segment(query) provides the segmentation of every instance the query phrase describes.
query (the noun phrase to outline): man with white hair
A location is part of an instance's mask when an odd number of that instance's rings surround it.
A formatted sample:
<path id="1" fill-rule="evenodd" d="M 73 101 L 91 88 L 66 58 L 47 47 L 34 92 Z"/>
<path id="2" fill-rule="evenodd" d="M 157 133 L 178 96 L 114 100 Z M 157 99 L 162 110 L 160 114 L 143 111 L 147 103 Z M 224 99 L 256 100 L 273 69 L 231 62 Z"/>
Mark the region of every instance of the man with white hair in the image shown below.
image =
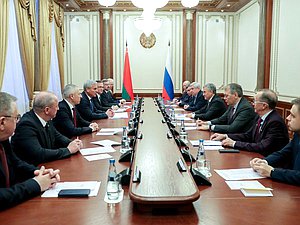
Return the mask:
<path id="1" fill-rule="evenodd" d="M 105 112 L 98 110 L 95 106 L 92 99 L 96 97 L 97 89 L 97 82 L 91 80 L 87 80 L 84 84 L 83 89 L 84 87 L 84 90 L 81 94 L 82 98 L 80 102 L 76 107 L 78 110 L 80 114 L 85 120 L 89 121 L 101 119 L 105 119 L 109 117 L 113 117 L 114 113 L 111 109 L 109 109 Z"/>
<path id="2" fill-rule="evenodd" d="M 190 85 L 191 87 L 191 88 L 193 99 L 188 105 L 184 105 L 184 109 L 188 111 L 192 111 L 193 112 L 199 110 L 204 107 L 205 107 L 207 102 L 204 98 L 203 96 L 203 92 L 201 91 L 201 87 L 199 83 L 195 82 L 194 82 Z"/>
<path id="3" fill-rule="evenodd" d="M 58 131 L 64 135 L 70 138 L 75 136 L 79 136 L 83 134 L 91 133 L 99 130 L 97 123 L 92 123 L 83 119 L 78 111 L 75 106 L 79 104 L 81 100 L 81 94 L 79 90 L 78 86 L 71 84 L 67 84 L 63 90 L 63 100 L 59 102 L 59 109 L 56 116 L 53 120 L 55 126 Z"/>

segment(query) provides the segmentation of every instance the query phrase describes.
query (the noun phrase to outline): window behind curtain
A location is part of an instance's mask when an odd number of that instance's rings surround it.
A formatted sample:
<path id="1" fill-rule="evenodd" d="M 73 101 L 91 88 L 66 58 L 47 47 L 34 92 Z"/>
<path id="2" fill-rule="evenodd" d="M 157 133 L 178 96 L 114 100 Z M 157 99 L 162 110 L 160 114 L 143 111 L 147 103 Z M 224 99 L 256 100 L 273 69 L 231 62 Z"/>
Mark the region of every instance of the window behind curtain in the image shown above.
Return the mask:
<path id="1" fill-rule="evenodd" d="M 25 83 L 24 73 L 23 73 L 21 57 L 20 52 L 18 35 L 16 19 L 14 1 L 10 0 L 9 3 L 9 19 L 8 38 L 8 42 L 6 60 L 3 82 L 1 91 L 9 93 L 17 97 L 18 99 L 17 103 L 19 112 L 23 114 L 25 112 L 29 110 L 29 101 L 28 94 Z"/>

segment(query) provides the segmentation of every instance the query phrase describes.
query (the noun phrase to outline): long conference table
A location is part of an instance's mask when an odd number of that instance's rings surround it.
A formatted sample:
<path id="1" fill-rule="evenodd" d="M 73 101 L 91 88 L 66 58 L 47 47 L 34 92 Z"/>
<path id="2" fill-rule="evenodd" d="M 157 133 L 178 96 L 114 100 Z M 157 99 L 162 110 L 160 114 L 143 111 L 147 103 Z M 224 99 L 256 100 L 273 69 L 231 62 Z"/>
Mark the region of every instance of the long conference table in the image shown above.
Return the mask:
<path id="1" fill-rule="evenodd" d="M 107 204 L 104 200 L 108 170 L 108 160 L 101 160 L 88 162 L 80 153 L 66 159 L 45 163 L 45 167 L 61 169 L 61 181 L 101 181 L 100 189 L 97 196 L 82 199 L 78 198 L 43 198 L 39 196 L 7 210 L 0 212 L 0 224 L 7 225 L 14 224 L 69 224 L 76 225 L 105 224 L 205 224 L 297 224 L 300 218 L 298 214 L 300 203 L 300 187 L 285 184 L 267 179 L 258 180 L 265 186 L 273 189 L 273 197 L 244 197 L 240 191 L 232 191 L 221 177 L 213 171 L 210 180 L 213 186 L 198 186 L 197 190 L 193 190 L 195 186 L 188 172 L 181 173 L 183 177 L 178 178 L 178 170 L 173 164 L 174 159 L 180 157 L 179 149 L 173 146 L 173 139 L 167 141 L 165 131 L 165 125 L 161 123 L 161 115 L 154 104 L 153 99 L 149 98 L 145 100 L 144 112 L 140 115 L 144 123 L 139 125 L 143 133 L 143 138 L 137 142 L 135 159 L 142 174 L 141 183 L 132 183 L 128 186 L 123 186 L 124 192 L 124 200 L 116 205 Z M 262 157 L 258 154 L 244 151 L 237 154 L 230 153 L 222 154 L 217 151 L 207 151 L 206 155 L 211 164 L 212 169 L 220 169 L 243 168 L 249 167 L 249 161 L 254 157 Z M 174 203 L 180 209 L 184 202 L 190 205 L 189 210 L 165 210 L 143 211 L 137 206 L 155 202 L 162 205 L 168 203 L 166 197 L 172 190 L 173 194 L 169 203 Z M 98 136 L 94 133 L 81 136 L 84 147 L 96 147 L 91 141 L 107 139 L 121 142 L 122 133 L 112 136 Z M 112 120 L 98 120 L 100 127 L 121 127 L 127 125 L 129 119 Z M 199 139 L 208 139 L 211 133 L 202 131 L 188 131 L 188 138 L 192 140 Z M 118 171 L 128 168 L 130 163 L 118 163 L 120 154 L 118 145 L 115 152 L 110 154 L 116 159 L 116 166 Z M 152 156 L 162 154 L 161 161 L 154 161 Z M 191 153 L 195 157 L 197 149 L 190 146 Z M 148 139 L 152 134 L 156 139 Z M 165 154 L 169 151 L 169 157 Z M 189 184 L 180 182 L 187 181 Z"/>

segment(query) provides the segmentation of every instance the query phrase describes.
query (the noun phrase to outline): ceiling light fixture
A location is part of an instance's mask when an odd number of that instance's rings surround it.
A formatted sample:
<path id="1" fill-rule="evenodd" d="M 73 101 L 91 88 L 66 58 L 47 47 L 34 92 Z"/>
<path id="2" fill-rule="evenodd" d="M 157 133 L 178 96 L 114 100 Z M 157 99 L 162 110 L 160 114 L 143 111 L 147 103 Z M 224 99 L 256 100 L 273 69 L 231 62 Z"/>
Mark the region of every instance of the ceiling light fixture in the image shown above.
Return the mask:
<path id="1" fill-rule="evenodd" d="M 199 0 L 181 0 L 181 4 L 185 7 L 187 8 L 191 8 L 197 6 L 199 4 Z"/>
<path id="2" fill-rule="evenodd" d="M 116 2 L 116 0 L 98 0 L 99 4 L 104 6 L 107 7 L 113 6 Z"/>

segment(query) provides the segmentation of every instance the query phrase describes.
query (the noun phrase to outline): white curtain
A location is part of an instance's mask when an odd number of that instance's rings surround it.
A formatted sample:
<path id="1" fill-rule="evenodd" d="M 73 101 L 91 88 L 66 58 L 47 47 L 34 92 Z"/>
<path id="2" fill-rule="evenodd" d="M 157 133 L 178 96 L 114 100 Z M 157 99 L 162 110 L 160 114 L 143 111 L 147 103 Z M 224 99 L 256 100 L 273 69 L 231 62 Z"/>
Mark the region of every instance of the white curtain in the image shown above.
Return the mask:
<path id="1" fill-rule="evenodd" d="M 8 40 L 8 44 L 7 51 L 5 68 L 2 88 L 1 91 L 9 93 L 12 95 L 17 97 L 18 99 L 17 103 L 19 112 L 22 114 L 29 110 L 29 100 L 24 77 L 20 53 L 17 26 L 16 21 L 15 8 L 13 0 L 9 0 L 9 17 Z"/>
<path id="2" fill-rule="evenodd" d="M 51 56 L 50 75 L 48 89 L 50 91 L 56 94 L 59 100 L 63 99 L 62 98 L 61 89 L 60 77 L 58 61 L 56 45 L 55 27 L 55 23 L 53 20 L 52 24 L 52 28 L 51 41 L 52 41 L 51 46 Z"/>

